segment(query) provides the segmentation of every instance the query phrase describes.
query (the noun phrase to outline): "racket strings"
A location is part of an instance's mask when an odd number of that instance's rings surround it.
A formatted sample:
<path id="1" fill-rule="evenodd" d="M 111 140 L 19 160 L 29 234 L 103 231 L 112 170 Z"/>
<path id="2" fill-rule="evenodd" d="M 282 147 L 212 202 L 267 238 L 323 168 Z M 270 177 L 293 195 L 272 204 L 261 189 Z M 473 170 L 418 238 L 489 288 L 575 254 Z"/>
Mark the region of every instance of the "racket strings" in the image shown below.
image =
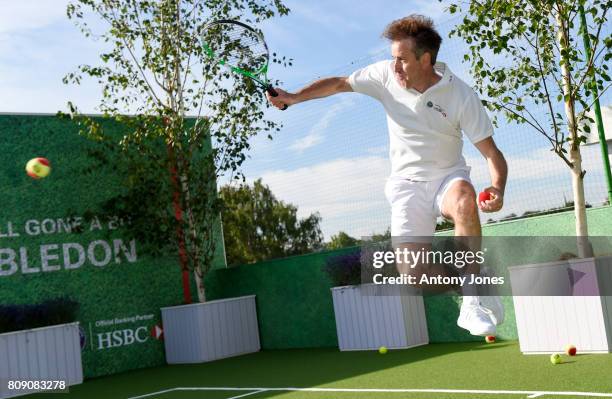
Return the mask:
<path id="1" fill-rule="evenodd" d="M 262 38 L 255 32 L 240 25 L 225 23 L 213 26 L 205 37 L 207 43 L 215 55 L 222 60 L 228 65 L 250 72 L 257 72 L 266 67 L 268 60 L 268 50 Z"/>

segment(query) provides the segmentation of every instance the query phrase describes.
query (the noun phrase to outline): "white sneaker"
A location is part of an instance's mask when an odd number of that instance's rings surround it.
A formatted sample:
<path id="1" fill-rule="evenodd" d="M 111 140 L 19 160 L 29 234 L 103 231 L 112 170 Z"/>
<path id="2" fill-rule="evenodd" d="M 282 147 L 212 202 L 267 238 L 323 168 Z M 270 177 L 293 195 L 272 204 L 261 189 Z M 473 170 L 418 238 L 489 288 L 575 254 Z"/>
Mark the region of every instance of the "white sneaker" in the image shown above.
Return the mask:
<path id="1" fill-rule="evenodd" d="M 464 301 L 461 307 L 459 317 L 457 321 L 458 326 L 467 330 L 473 335 L 482 336 L 496 335 L 496 329 L 495 325 L 491 319 L 490 314 L 491 312 L 484 309 L 478 302 L 478 297 L 472 296 L 465 296 Z"/>
<path id="2" fill-rule="evenodd" d="M 499 296 L 480 296 L 479 299 L 480 306 L 491 313 L 489 315 L 492 321 L 496 326 L 502 324 L 505 318 L 505 312 L 503 304 Z"/>

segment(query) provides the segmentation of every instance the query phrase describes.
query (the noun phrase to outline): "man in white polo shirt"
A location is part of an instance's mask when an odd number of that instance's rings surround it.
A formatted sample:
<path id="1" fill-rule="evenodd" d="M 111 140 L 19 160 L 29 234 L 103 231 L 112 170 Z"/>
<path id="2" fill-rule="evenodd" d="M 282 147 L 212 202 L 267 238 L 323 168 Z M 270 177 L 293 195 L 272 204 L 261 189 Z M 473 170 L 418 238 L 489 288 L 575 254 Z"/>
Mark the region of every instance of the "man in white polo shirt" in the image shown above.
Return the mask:
<path id="1" fill-rule="evenodd" d="M 349 76 L 320 79 L 292 94 L 277 88 L 279 97 L 268 97 L 269 101 L 279 109 L 305 101 L 351 91 L 366 94 L 381 102 L 386 111 L 390 139 L 391 175 L 385 187 L 385 193 L 392 207 L 391 233 L 396 247 L 419 251 L 435 232 L 437 216 L 444 216 L 455 223 L 455 236 L 464 238 L 471 248 L 478 247 L 481 234 L 478 207 L 485 213 L 501 210 L 507 174 L 507 166 L 504 158 L 492 139 L 493 127 L 476 93 L 465 83 L 455 76 L 445 64 L 435 61 L 442 40 L 430 19 L 419 15 L 412 15 L 390 23 L 383 34 L 391 43 L 392 60 L 378 62 L 356 71 Z M 498 297 L 478 296 L 473 287 L 465 287 L 458 325 L 474 335 L 495 335 L 497 325 L 503 322 L 504 310 Z M 476 194 L 469 177 L 469 169 L 462 154 L 463 134 L 472 142 L 487 160 L 492 186 L 483 189 L 491 194 L 491 199 L 477 204 Z M 400 272 L 411 272 L 399 264 Z M 469 272 L 475 274 L 479 273 L 476 267 Z"/>

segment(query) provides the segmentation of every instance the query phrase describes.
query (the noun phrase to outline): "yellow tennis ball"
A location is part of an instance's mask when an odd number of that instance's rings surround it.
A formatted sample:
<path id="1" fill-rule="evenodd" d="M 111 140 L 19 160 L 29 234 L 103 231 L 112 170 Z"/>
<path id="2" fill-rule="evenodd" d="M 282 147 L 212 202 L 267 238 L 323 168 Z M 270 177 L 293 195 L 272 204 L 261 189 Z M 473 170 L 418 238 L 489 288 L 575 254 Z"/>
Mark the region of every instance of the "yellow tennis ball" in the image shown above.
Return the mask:
<path id="1" fill-rule="evenodd" d="M 380 346 L 378 350 L 380 354 L 386 354 L 388 351 L 388 349 L 384 346 Z"/>
<path id="2" fill-rule="evenodd" d="M 26 171 L 29 176 L 35 179 L 40 179 L 48 176 L 51 170 L 51 166 L 49 161 L 45 158 L 41 157 L 37 157 L 30 160 L 26 165 Z"/>
<path id="3" fill-rule="evenodd" d="M 552 364 L 559 364 L 563 362 L 562 358 L 560 354 L 553 354 L 550 356 L 550 360 Z"/>

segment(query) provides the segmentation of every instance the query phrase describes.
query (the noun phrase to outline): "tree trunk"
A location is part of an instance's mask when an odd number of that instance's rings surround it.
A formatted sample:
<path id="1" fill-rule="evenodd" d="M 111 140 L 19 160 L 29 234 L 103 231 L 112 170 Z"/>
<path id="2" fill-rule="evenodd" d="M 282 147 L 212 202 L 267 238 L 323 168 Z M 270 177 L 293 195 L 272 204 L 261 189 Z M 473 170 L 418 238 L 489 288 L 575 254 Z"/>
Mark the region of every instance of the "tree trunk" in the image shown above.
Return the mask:
<path id="1" fill-rule="evenodd" d="M 206 297 L 204 281 L 202 277 L 202 273 L 200 265 L 198 264 L 194 269 L 194 276 L 197 289 L 198 296 L 198 300 L 201 304 L 202 303 L 206 302 Z"/>
<path id="2" fill-rule="evenodd" d="M 569 156 L 572 163 L 572 179 L 574 206 L 576 225 L 576 232 L 578 251 L 578 256 L 582 258 L 593 256 L 592 249 L 588 240 L 588 230 L 585 201 L 583 173 L 581 163 L 581 157 L 576 120 L 575 105 L 575 101 L 571 94 L 572 88 L 571 72 L 568 58 L 561 55 L 561 68 L 563 83 L 563 92 L 565 101 L 565 109 L 570 140 L 570 149 Z M 562 14 L 565 10 L 559 9 L 555 16 L 558 28 L 557 33 L 557 37 L 561 52 L 569 51 L 569 33 L 567 23 Z"/>
<path id="3" fill-rule="evenodd" d="M 204 281 L 202 277 L 203 274 L 200 260 L 201 260 L 200 253 L 201 249 L 198 244 L 198 233 L 195 224 L 191 207 L 191 203 L 192 199 L 190 193 L 187 178 L 183 173 L 181 176 L 181 184 L 186 206 L 187 222 L 191 237 L 191 247 L 194 269 L 194 277 L 195 279 L 199 302 L 206 302 Z"/>
<path id="4" fill-rule="evenodd" d="M 193 265 L 195 282 L 198 295 L 198 302 L 206 302 L 204 282 L 202 276 L 203 275 L 200 260 L 200 251 L 198 243 L 198 234 L 195 226 L 191 204 L 192 200 L 189 189 L 189 180 L 186 174 L 187 170 L 188 160 L 183 159 L 183 162 L 179 171 L 180 188 L 183 196 L 188 227 L 191 238 L 191 244 L 190 248 Z M 181 69 L 181 60 L 179 48 L 175 48 L 173 61 L 174 73 L 172 79 L 172 85 L 176 97 L 173 97 L 173 109 L 183 122 L 180 128 L 184 128 L 185 113 Z M 181 1 L 175 1 L 175 27 L 173 31 L 177 44 L 181 42 Z"/>
<path id="5" fill-rule="evenodd" d="M 574 210 L 576 222 L 576 232 L 578 251 L 578 255 L 580 258 L 593 257 L 593 250 L 588 238 L 588 229 L 584 189 L 584 182 L 581 165 L 581 155 L 578 147 L 570 151 L 570 159 L 573 164 L 573 167 L 571 171 L 572 178 L 574 205 Z"/>

